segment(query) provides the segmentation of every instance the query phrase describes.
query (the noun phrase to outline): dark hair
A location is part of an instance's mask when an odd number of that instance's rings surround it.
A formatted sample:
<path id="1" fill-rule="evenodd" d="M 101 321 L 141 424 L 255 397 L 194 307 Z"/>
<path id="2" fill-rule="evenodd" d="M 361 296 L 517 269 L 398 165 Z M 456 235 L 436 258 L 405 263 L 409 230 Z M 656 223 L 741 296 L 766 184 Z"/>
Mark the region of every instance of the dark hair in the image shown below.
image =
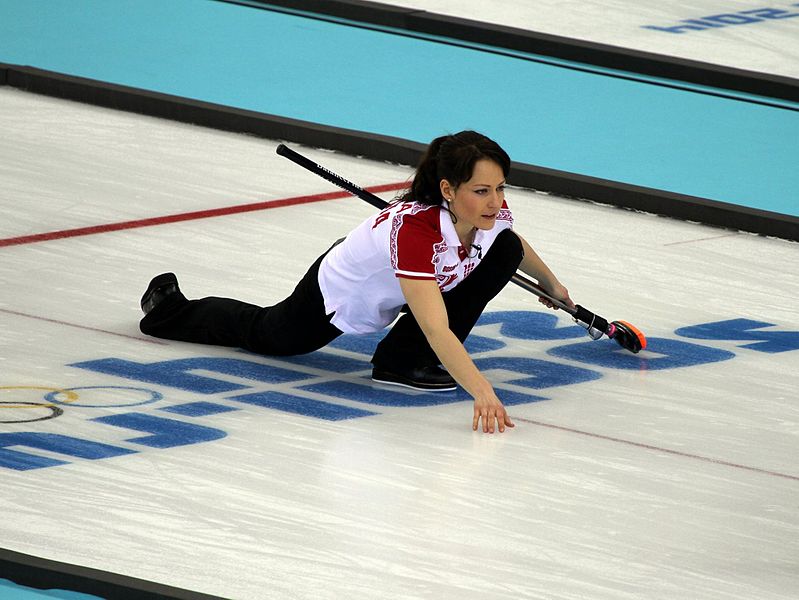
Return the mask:
<path id="1" fill-rule="evenodd" d="M 510 169 L 510 159 L 507 153 L 494 141 L 482 134 L 468 130 L 434 139 L 429 145 L 421 159 L 416 171 L 411 187 L 397 199 L 401 201 L 416 201 L 424 204 L 435 205 L 441 204 L 440 181 L 446 179 L 452 186 L 457 187 L 471 178 L 477 161 L 483 159 L 491 160 L 501 167 L 506 178 Z"/>

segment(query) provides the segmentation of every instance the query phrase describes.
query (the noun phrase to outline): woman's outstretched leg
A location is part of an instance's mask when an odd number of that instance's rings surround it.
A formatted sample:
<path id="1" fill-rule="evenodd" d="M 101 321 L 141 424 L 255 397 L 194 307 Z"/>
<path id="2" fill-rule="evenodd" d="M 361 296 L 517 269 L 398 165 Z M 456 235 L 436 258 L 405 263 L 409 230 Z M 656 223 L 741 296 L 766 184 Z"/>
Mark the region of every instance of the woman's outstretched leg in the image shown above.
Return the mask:
<path id="1" fill-rule="evenodd" d="M 154 279 L 142 301 L 143 309 L 150 308 L 139 324 L 143 333 L 161 338 L 204 344 L 238 347 L 265 355 L 291 355 L 307 353 L 322 348 L 342 333 L 330 323 L 330 316 L 326 315 L 317 277 L 321 256 L 311 267 L 288 298 L 271 307 L 262 307 L 230 298 L 209 297 L 195 300 L 188 300 L 179 289 L 176 277 L 173 281 L 165 274 Z M 157 302 L 145 302 L 152 296 Z"/>

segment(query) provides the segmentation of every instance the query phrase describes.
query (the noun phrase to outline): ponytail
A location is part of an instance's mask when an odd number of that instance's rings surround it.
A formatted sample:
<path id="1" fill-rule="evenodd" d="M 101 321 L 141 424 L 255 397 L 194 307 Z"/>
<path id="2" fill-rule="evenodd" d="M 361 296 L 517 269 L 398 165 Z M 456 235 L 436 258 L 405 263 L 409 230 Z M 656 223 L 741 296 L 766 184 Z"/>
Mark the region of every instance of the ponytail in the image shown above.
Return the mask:
<path id="1" fill-rule="evenodd" d="M 475 164 L 478 160 L 485 159 L 493 161 L 501 167 L 506 178 L 510 169 L 510 157 L 496 142 L 481 134 L 473 131 L 463 131 L 456 134 L 438 137 L 429 144 L 418 165 L 410 188 L 397 199 L 401 201 L 414 201 L 429 205 L 441 205 L 440 181 L 446 179 L 455 188 L 472 177 Z"/>

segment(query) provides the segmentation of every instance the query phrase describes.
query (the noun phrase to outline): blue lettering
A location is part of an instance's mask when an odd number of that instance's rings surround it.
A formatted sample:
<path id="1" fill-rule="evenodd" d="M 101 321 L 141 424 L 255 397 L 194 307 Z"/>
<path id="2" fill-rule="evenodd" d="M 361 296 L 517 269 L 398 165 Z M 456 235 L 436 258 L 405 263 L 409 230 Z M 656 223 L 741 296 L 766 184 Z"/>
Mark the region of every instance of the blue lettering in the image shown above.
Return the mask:
<path id="1" fill-rule="evenodd" d="M 270 383 L 278 383 L 308 378 L 306 374 L 241 359 L 200 357 L 196 358 L 172 360 L 152 363 L 139 363 L 121 359 L 113 358 L 75 363 L 71 366 L 130 379 L 166 386 L 197 393 L 210 394 L 244 389 L 250 387 L 205 376 L 192 374 L 191 371 L 201 370 L 219 373 L 241 378 Z"/>
<path id="2" fill-rule="evenodd" d="M 196 417 L 201 417 L 214 415 L 239 410 L 238 408 L 211 402 L 201 401 L 197 401 L 163 407 L 159 410 L 185 416 Z"/>
<path id="3" fill-rule="evenodd" d="M 377 405 L 399 407 L 422 407 L 471 401 L 472 397 L 460 387 L 451 392 L 421 393 L 395 391 L 364 386 L 339 381 L 305 387 L 306 390 L 355 401 Z M 502 389 L 500 384 L 496 390 L 498 395 L 506 406 L 523 404 L 547 400 L 545 397 L 510 390 Z"/>
<path id="4" fill-rule="evenodd" d="M 532 340 L 557 340 L 579 338 L 585 336 L 585 330 L 574 324 L 563 327 L 558 327 L 558 317 L 550 313 L 527 311 L 500 311 L 489 313 L 484 313 L 477 323 L 478 326 L 501 323 L 500 334 L 508 338 Z"/>
<path id="5" fill-rule="evenodd" d="M 548 398 L 527 393 L 523 393 L 504 389 L 500 385 L 496 387 L 496 393 L 506 407 L 537 402 L 547 400 Z M 463 394 L 465 400 L 473 400 L 464 390 Z"/>
<path id="6" fill-rule="evenodd" d="M 781 19 L 799 17 L 799 13 L 778 9 L 765 8 L 763 9 L 758 9 L 741 11 L 741 14 L 753 14 L 764 19 Z M 799 6 L 799 4 L 795 4 L 795 6 Z"/>
<path id="7" fill-rule="evenodd" d="M 752 331 L 773 326 L 773 324 L 741 318 L 680 328 L 674 332 L 678 335 L 693 339 L 735 341 L 743 341 L 754 342 L 738 346 L 740 347 L 766 353 L 777 353 L 795 350 L 799 349 L 799 332 L 793 331 Z"/>
<path id="8" fill-rule="evenodd" d="M 101 443 L 59 434 L 34 432 L 0 433 L 0 466 L 16 470 L 28 470 L 68 464 L 67 461 L 25 453 L 20 451 L 7 449 L 12 446 L 21 446 L 48 451 L 73 457 L 95 460 L 135 453 L 135 451 Z"/>
<path id="9" fill-rule="evenodd" d="M 191 421 L 254 406 L 331 421 L 359 418 L 381 414 L 352 404 L 393 407 L 424 407 L 472 401 L 470 395 L 462 388 L 446 393 L 427 393 L 377 386 L 363 376 L 371 366 L 367 360 L 324 350 L 300 356 L 266 360 L 219 357 L 202 357 L 143 363 L 116 358 L 80 362 L 70 365 L 81 369 L 161 385 L 200 394 L 226 394 L 216 401 L 188 401 L 159 408 L 158 415 L 169 413 L 171 418 L 134 412 L 97 417 L 93 422 L 145 433 L 125 441 L 153 448 L 168 448 L 222 439 L 227 432 Z M 503 311 L 483 314 L 477 325 L 500 331 L 498 336 L 469 335 L 466 345 L 478 368 L 489 376 L 506 407 L 540 401 L 548 398 L 525 392 L 592 381 L 601 378 L 603 373 L 581 366 L 521 356 L 500 356 L 483 354 L 505 347 L 507 339 L 534 340 L 572 340 L 585 337 L 584 329 L 575 325 L 563 325 L 556 315 L 539 311 Z M 625 370 L 666 370 L 725 361 L 735 357 L 733 352 L 676 339 L 649 338 L 647 349 L 638 354 L 628 353 L 611 340 L 581 341 L 551 348 L 547 354 L 588 365 Z M 0 434 L 0 467 L 24 471 L 70 463 L 65 459 L 13 449 L 15 445 L 76 458 L 99 459 L 134 453 L 136 451 L 64 435 L 26 432 Z M 766 353 L 779 353 L 799 349 L 799 331 L 773 331 L 771 323 L 745 319 L 734 319 L 679 328 L 674 333 L 684 338 L 735 342 L 738 347 Z M 385 332 L 362 336 L 343 335 L 331 345 L 354 353 L 370 355 Z M 753 22 L 761 19 L 715 14 L 716 23 L 695 20 L 685 23 L 713 27 Z M 132 406 L 120 400 L 115 404 L 58 401 L 59 390 L 53 390 L 44 399 L 74 408 Z M 136 388 L 120 388 L 148 393 L 150 397 L 139 403 L 162 400 L 160 392 Z M 86 386 L 72 389 L 118 389 L 113 386 Z M 777 11 L 780 15 L 766 18 L 787 18 L 798 14 Z"/>
<path id="10" fill-rule="evenodd" d="M 601 373 L 583 368 L 531 358 L 521 358 L 487 357 L 474 360 L 477 368 L 486 373 L 491 370 L 499 369 L 513 372 L 513 378 L 504 382 L 535 389 L 541 389 L 584 382 L 598 379 L 602 377 Z M 528 377 L 517 377 L 520 373 Z"/>
<path id="11" fill-rule="evenodd" d="M 344 335 L 340 336 L 331 342 L 330 346 L 370 356 L 374 353 L 375 348 L 377 344 L 384 336 L 386 332 L 376 332 L 371 334 L 359 335 Z"/>
<path id="12" fill-rule="evenodd" d="M 469 398 L 459 394 L 460 390 L 451 392 L 420 393 L 411 391 L 405 392 L 368 384 L 364 385 L 347 381 L 335 380 L 302 386 L 301 389 L 306 391 L 342 399 L 380 406 L 408 407 L 417 406 L 432 406 L 459 402 Z"/>
<path id="13" fill-rule="evenodd" d="M 704 28 L 721 28 L 725 26 L 725 25 L 714 22 L 706 18 L 702 19 L 686 19 L 681 22 L 698 25 Z"/>
<path id="14" fill-rule="evenodd" d="M 280 360 L 287 363 L 299 365 L 336 373 L 348 373 L 367 369 L 371 367 L 368 361 L 360 360 L 323 351 L 317 351 L 307 354 L 292 356 L 281 356 Z M 359 337 L 357 336 L 340 336 L 343 337 Z"/>
<path id="15" fill-rule="evenodd" d="M 228 435 L 223 430 L 151 415 L 139 413 L 127 413 L 96 418 L 91 420 L 101 423 L 123 428 L 146 432 L 152 435 L 131 438 L 126 441 L 156 448 L 168 448 L 210 441 L 222 438 Z"/>
<path id="16" fill-rule="evenodd" d="M 735 13 L 727 13 L 705 16 L 698 19 L 682 19 L 678 25 L 664 26 L 644 25 L 643 28 L 679 34 L 695 31 L 700 31 L 712 28 L 721 28 L 729 26 L 743 25 L 762 22 L 768 19 L 775 20 L 799 17 L 799 13 L 775 8 L 761 8 L 740 11 Z M 792 5 L 799 6 L 799 2 Z"/>
<path id="17" fill-rule="evenodd" d="M 547 352 L 552 355 L 596 366 L 630 370 L 663 370 L 707 364 L 731 359 L 735 356 L 732 352 L 665 338 L 649 338 L 646 350 L 638 354 L 633 354 L 620 348 L 611 340 L 590 341 L 553 348 Z"/>
<path id="18" fill-rule="evenodd" d="M 480 353 L 498 350 L 506 346 L 506 344 L 502 341 L 497 339 L 481 336 L 471 333 L 464 342 L 464 346 L 469 354 L 472 355 Z"/>
<path id="19" fill-rule="evenodd" d="M 643 28 L 671 33 L 680 34 L 692 31 L 702 31 L 713 26 L 711 25 L 704 26 L 686 25 L 682 25 L 663 27 L 659 26 L 645 25 Z"/>
<path id="20" fill-rule="evenodd" d="M 762 19 L 747 16 L 739 14 L 720 14 L 703 17 L 704 20 L 710 21 L 727 25 L 737 25 L 758 22 L 762 21 Z"/>
<path id="21" fill-rule="evenodd" d="M 308 398 L 306 397 L 273 391 L 268 391 L 229 397 L 229 399 L 266 408 L 332 421 L 371 416 L 377 413 L 361 409 Z"/>
<path id="22" fill-rule="evenodd" d="M 374 353 L 377 344 L 385 336 L 386 332 L 382 331 L 374 333 L 362 335 L 343 335 L 335 339 L 329 346 L 370 356 Z M 505 346 L 505 343 L 499 340 L 472 334 L 465 341 L 465 346 L 470 353 L 475 353 L 491 351 L 499 349 Z M 369 368 L 370 364 L 364 361 L 362 368 Z M 319 353 L 313 353 L 306 356 L 312 356 Z"/>

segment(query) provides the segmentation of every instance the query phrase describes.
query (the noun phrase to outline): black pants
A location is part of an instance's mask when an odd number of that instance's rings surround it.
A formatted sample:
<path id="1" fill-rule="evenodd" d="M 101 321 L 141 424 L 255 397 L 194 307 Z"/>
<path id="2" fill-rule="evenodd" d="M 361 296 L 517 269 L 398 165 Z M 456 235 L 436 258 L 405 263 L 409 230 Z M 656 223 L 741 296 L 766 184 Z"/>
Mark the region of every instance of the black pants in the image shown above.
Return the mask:
<path id="1" fill-rule="evenodd" d="M 282 356 L 308 353 L 325 346 L 343 333 L 330 323 L 331 315 L 325 315 L 324 301 L 318 284 L 318 270 L 324 253 L 313 264 L 288 298 L 271 307 L 262 307 L 232 299 L 211 297 L 190 301 L 180 292 L 168 296 L 140 321 L 140 328 L 143 333 L 165 339 L 243 348 L 264 355 Z M 477 268 L 454 289 L 443 294 L 448 314 L 450 328 L 461 341 L 465 340 L 489 301 L 505 286 L 515 272 L 523 256 L 521 241 L 511 230 L 501 232 Z M 412 314 L 406 311 L 378 345 L 372 360 L 374 364 L 388 367 L 393 364 L 423 366 L 439 364 L 438 360 Z"/>

